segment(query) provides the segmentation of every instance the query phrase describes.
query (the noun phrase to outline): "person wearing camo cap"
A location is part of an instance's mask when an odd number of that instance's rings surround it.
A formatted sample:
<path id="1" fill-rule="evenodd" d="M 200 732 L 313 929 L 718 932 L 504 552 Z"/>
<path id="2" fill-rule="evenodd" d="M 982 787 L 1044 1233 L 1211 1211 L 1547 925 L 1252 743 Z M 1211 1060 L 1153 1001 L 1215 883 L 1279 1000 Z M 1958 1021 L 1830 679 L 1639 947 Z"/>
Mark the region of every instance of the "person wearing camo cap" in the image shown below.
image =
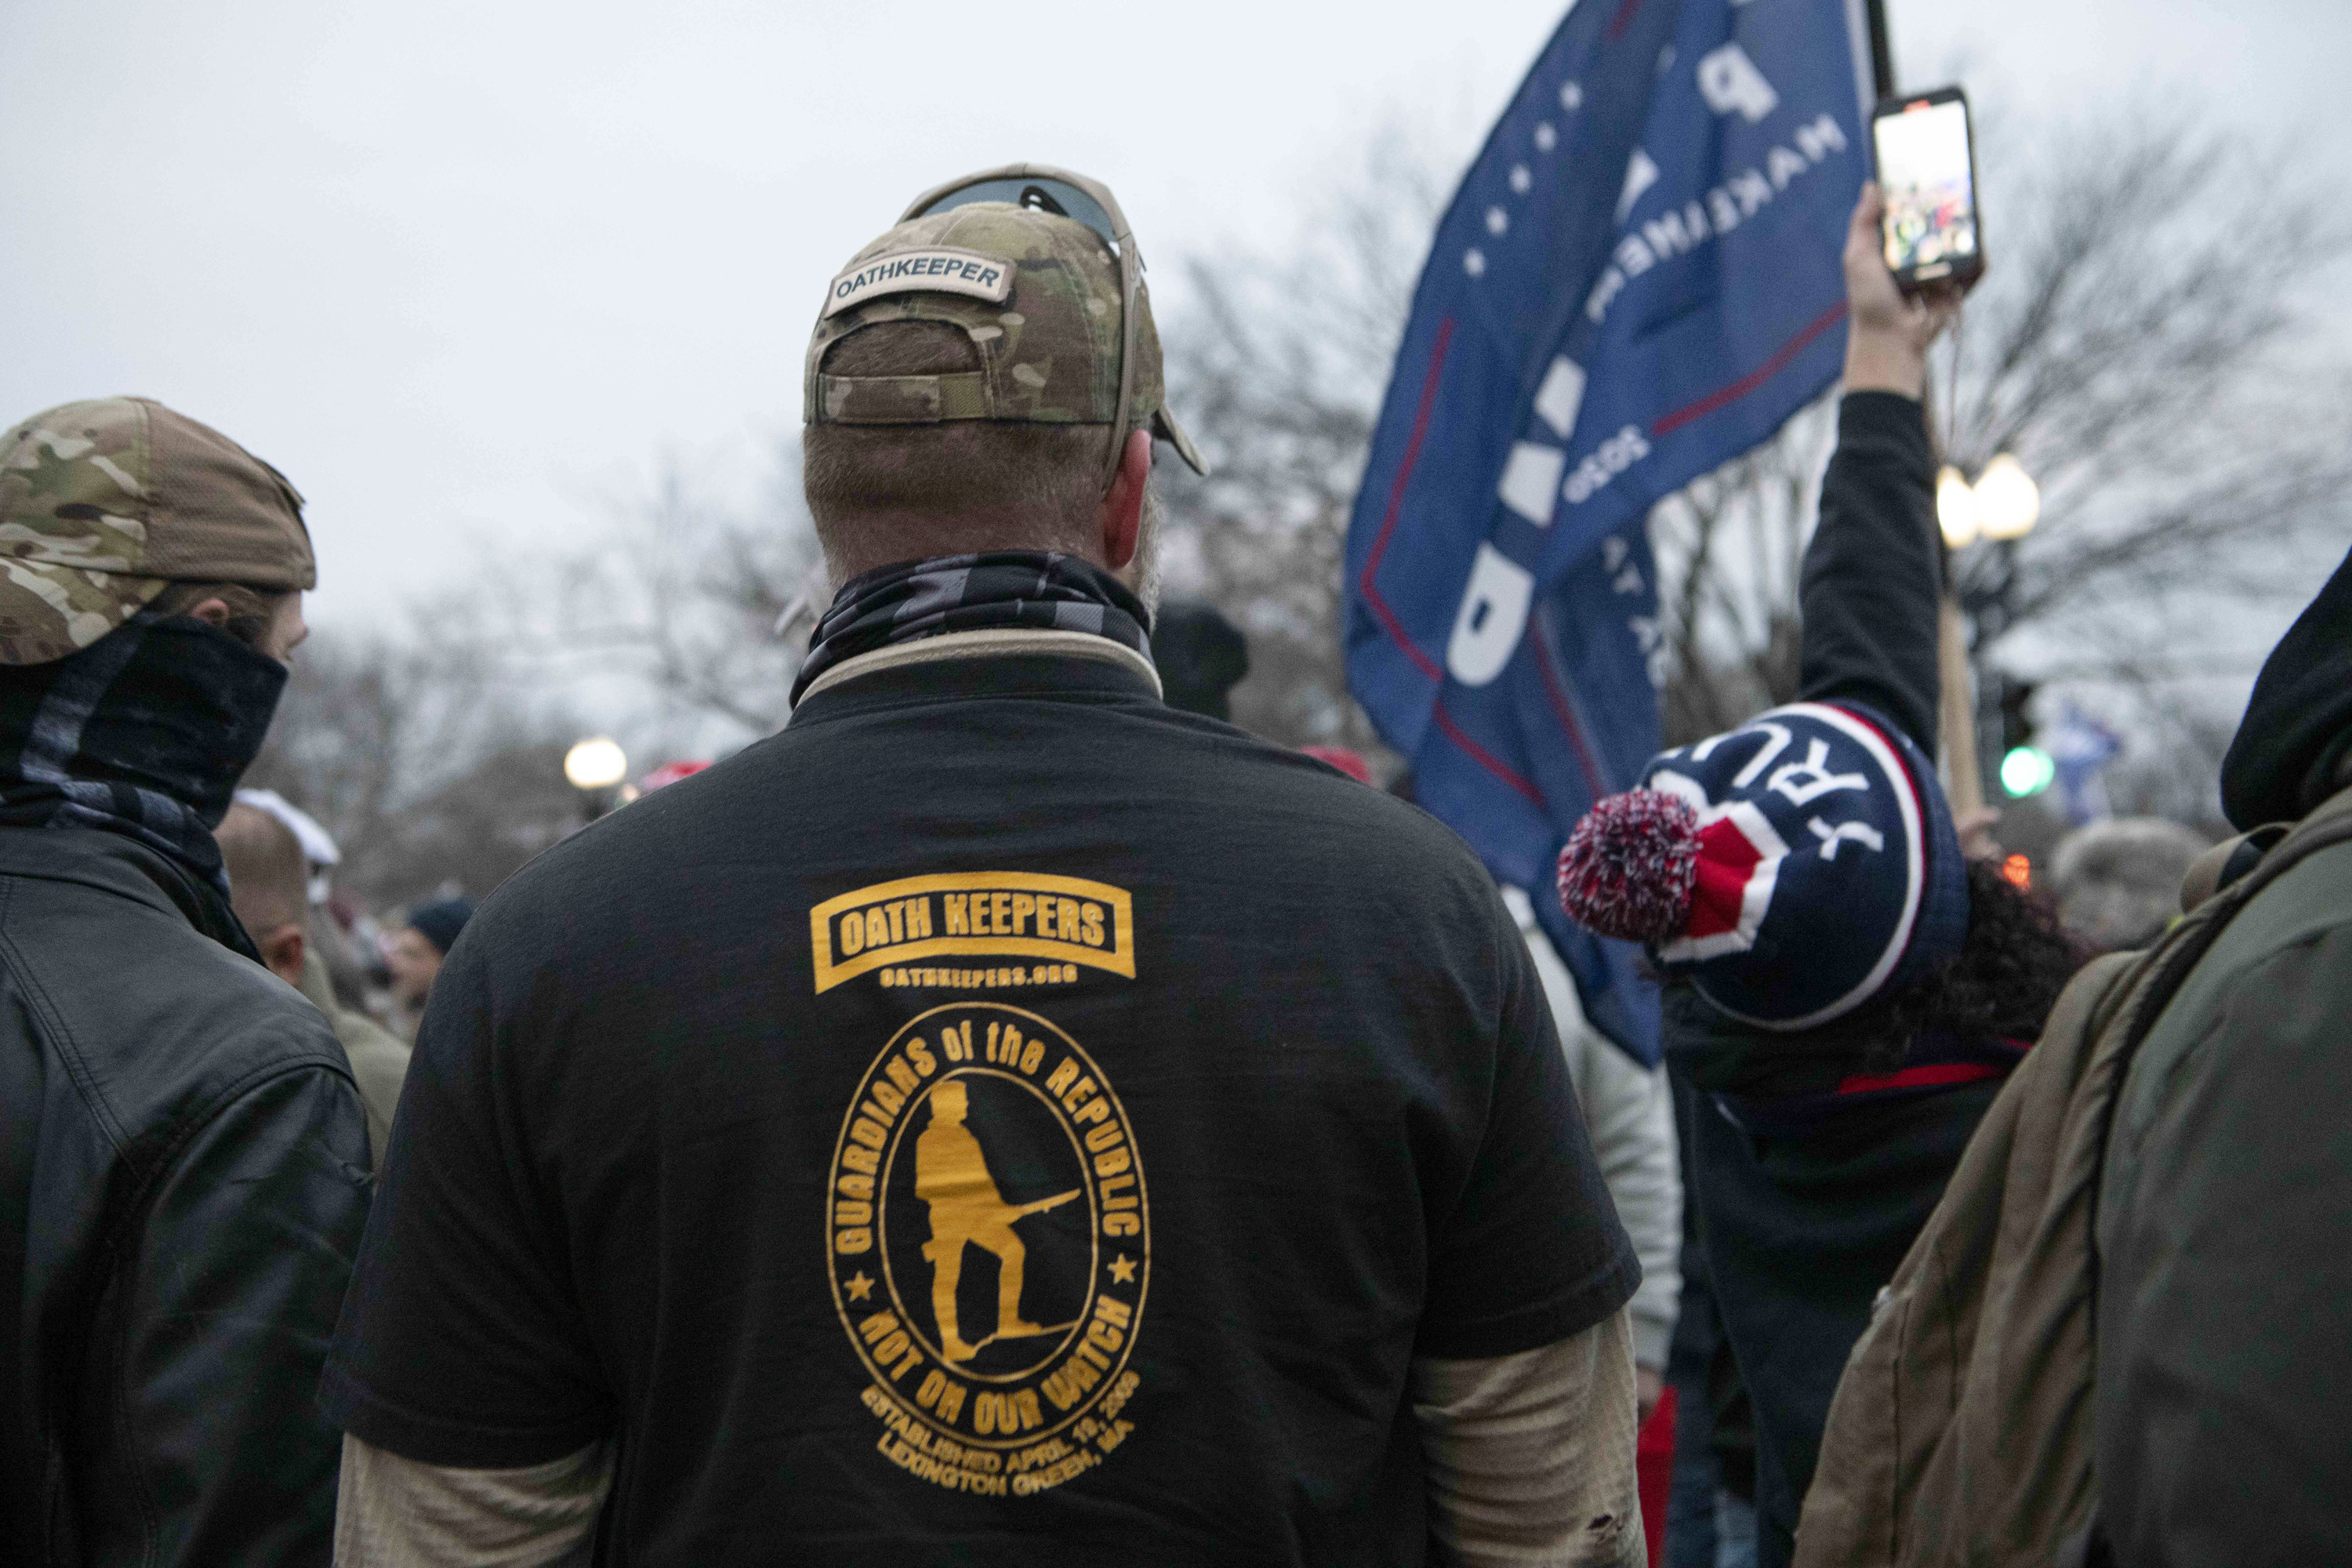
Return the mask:
<path id="1" fill-rule="evenodd" d="M 1466 846 L 1429 817 L 1303 755 L 1164 704 L 1152 660 L 1155 438 L 1203 467 L 1169 408 L 1134 237 L 1106 189 L 1065 172 L 1021 165 L 928 192 L 828 285 L 805 362 L 805 488 L 834 582 L 783 732 L 604 819 L 548 852 L 483 902 L 436 980 L 322 1396 L 347 1432 L 339 1559 L 348 1564 L 625 1562 L 1423 1563 L 1436 1550 L 1465 1562 L 1641 1563 L 1629 1300 L 1640 1272 L 1587 1145 L 1543 988 L 1496 889 Z"/>
<path id="2" fill-rule="evenodd" d="M 368 1124 L 344 1055 L 318 1011 L 265 969 L 235 913 L 214 829 L 262 741 L 303 631 L 299 601 L 315 575 L 299 497 L 277 471 L 218 433 L 150 400 L 121 396 L 55 407 L 0 434 L 0 1561 L 28 1563 L 311 1563 L 324 1561 L 331 1536 L 337 1436 L 315 1410 L 314 1389 L 368 1204 Z"/>

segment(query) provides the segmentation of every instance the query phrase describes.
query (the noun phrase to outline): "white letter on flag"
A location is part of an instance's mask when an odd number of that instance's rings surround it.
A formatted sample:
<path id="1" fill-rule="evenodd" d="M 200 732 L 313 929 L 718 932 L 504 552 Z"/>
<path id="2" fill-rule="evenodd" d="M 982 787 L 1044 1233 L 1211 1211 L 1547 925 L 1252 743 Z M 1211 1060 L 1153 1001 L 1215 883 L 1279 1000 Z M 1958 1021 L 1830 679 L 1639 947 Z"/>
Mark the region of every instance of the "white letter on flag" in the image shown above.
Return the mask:
<path id="1" fill-rule="evenodd" d="M 1572 436 L 1586 383 L 1585 374 L 1577 363 L 1563 355 L 1554 358 L 1534 399 L 1536 411 L 1563 441 Z"/>
<path id="2" fill-rule="evenodd" d="M 1567 458 L 1562 450 L 1523 440 L 1515 444 L 1498 487 L 1500 499 L 1515 511 L 1540 528 L 1550 526 Z"/>
<path id="3" fill-rule="evenodd" d="M 1452 676 L 1465 686 L 1481 688 L 1501 673 L 1516 649 L 1530 610 L 1533 574 L 1496 551 L 1490 542 L 1480 544 L 1447 647 L 1447 666 Z"/>
<path id="4" fill-rule="evenodd" d="M 1696 82 L 1708 107 L 1719 115 L 1738 111 L 1751 124 L 1761 121 L 1779 102 L 1777 92 L 1737 43 L 1727 43 L 1701 58 L 1696 68 Z"/>

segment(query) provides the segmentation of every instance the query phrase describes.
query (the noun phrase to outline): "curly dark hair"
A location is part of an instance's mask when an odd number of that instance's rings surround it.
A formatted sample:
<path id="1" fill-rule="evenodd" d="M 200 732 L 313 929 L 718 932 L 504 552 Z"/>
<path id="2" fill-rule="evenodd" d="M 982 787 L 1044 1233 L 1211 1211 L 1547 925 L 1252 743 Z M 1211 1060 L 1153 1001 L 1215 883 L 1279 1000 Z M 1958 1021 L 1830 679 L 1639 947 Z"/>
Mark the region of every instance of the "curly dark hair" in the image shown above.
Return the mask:
<path id="1" fill-rule="evenodd" d="M 1911 1043 L 1925 1032 L 1947 1032 L 1969 1039 L 2004 1038 L 2030 1042 L 2038 1037 L 2061 990 L 2092 953 L 2063 930 L 2049 903 L 2012 883 L 1993 861 L 1971 859 L 1967 868 L 1971 910 L 1969 931 L 1961 951 L 1894 994 L 1879 998 L 1830 1028 L 1853 1032 L 1865 1070 L 1883 1070 L 1898 1065 Z"/>

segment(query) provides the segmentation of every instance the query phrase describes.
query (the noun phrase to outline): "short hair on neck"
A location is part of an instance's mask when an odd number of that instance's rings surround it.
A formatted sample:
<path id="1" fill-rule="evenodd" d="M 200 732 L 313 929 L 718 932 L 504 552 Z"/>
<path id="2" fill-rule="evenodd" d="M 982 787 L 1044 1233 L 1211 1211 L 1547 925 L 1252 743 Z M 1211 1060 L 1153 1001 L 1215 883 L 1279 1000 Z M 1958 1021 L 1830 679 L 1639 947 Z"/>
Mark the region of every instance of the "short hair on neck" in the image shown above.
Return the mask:
<path id="1" fill-rule="evenodd" d="M 929 425 L 809 425 L 803 439 L 803 482 L 810 510 L 835 582 L 900 562 L 989 550 L 1050 550 L 1097 559 L 1102 548 L 1096 529 L 1108 430 L 1100 424 L 1042 424 L 957 420 Z M 863 327 L 831 345 L 819 367 L 824 374 L 877 376 L 955 374 L 981 369 L 981 352 L 963 331 L 941 321 L 892 321 Z"/>
<path id="2" fill-rule="evenodd" d="M 215 834 L 230 880 L 233 909 L 248 931 L 257 938 L 288 925 L 306 922 L 308 912 L 308 866 L 299 840 L 286 825 L 271 814 L 242 802 L 232 805 Z"/>

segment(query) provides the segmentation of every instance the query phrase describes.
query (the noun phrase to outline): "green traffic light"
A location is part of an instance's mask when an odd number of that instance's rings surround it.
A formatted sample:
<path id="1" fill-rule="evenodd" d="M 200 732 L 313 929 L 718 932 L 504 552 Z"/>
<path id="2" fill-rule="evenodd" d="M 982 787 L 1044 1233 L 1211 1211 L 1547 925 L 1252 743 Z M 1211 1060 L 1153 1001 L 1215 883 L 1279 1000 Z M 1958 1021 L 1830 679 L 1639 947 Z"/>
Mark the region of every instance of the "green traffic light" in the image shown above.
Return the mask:
<path id="1" fill-rule="evenodd" d="M 2036 746 L 2021 745 L 2011 749 L 2003 757 L 2000 769 L 2000 778 L 2005 791 L 2013 798 L 2021 798 L 2039 794 L 2050 787 L 2055 777 L 2054 762 L 2046 752 Z"/>

